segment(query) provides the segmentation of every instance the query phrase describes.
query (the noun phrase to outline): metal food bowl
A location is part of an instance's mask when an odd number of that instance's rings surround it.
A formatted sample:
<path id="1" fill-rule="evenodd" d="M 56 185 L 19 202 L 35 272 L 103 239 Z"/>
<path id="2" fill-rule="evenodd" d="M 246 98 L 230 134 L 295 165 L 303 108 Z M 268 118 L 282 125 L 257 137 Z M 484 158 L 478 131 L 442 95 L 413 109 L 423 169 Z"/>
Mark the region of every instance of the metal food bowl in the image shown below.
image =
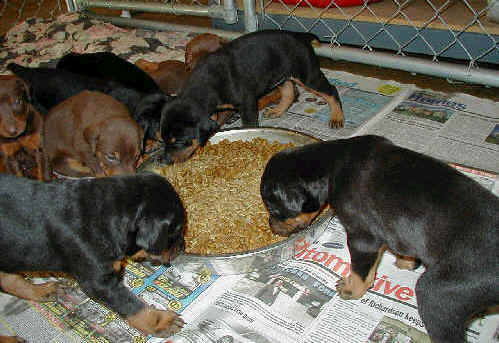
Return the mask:
<path id="1" fill-rule="evenodd" d="M 214 271 L 217 275 L 230 275 L 246 273 L 256 268 L 266 267 L 264 265 L 274 265 L 280 262 L 294 257 L 296 253 L 295 243 L 298 239 L 305 238 L 312 239 L 319 236 L 324 230 L 325 225 L 320 225 L 329 219 L 330 215 L 321 215 L 306 229 L 298 233 L 293 234 L 284 240 L 258 249 L 237 253 L 212 255 L 184 254 L 179 255 L 171 264 L 180 272 L 184 270 L 198 270 L 203 267 L 207 267 Z M 296 147 L 320 141 L 312 136 L 297 132 L 285 129 L 259 127 L 261 128 L 249 128 L 222 130 L 215 134 L 209 141 L 214 144 L 226 139 L 230 141 L 250 141 L 256 138 L 262 138 L 272 142 L 276 141 L 283 144 L 290 143 L 294 143 Z M 152 171 L 153 168 L 159 166 L 158 159 L 154 157 L 163 152 L 160 150 L 151 155 L 139 168 L 138 171 Z"/>

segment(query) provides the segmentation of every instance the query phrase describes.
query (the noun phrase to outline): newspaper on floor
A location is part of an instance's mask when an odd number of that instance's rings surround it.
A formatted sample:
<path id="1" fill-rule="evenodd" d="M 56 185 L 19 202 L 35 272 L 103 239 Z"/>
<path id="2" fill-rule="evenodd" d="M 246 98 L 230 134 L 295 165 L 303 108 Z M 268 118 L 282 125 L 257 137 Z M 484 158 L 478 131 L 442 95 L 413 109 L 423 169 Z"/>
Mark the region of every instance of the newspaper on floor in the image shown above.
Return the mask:
<path id="1" fill-rule="evenodd" d="M 263 110 L 260 116 L 262 126 L 282 127 L 306 133 L 323 140 L 328 140 L 368 134 L 381 135 L 406 148 L 427 154 L 445 161 L 497 173 L 499 172 L 499 103 L 491 100 L 482 99 L 464 94 L 449 94 L 419 89 L 412 85 L 405 85 L 390 81 L 386 81 L 354 75 L 349 73 L 323 70 L 329 82 L 337 87 L 344 110 L 345 118 L 345 126 L 341 129 L 328 128 L 329 114 L 328 105 L 320 98 L 299 88 L 298 99 L 281 118 L 267 119 Z M 241 126 L 239 120 L 225 127 Z"/>
<path id="2" fill-rule="evenodd" d="M 193 342 L 256 342 L 411 343 L 430 342 L 418 313 L 414 287 L 423 267 L 415 271 L 402 271 L 393 266 L 393 255 L 385 253 L 373 288 L 361 300 L 343 301 L 336 293 L 336 281 L 349 273 L 349 259 L 344 230 L 336 218 L 327 221 L 324 233 L 316 239 L 298 241 L 295 259 L 271 265 L 266 261 L 256 262 L 251 272 L 243 275 L 220 275 L 210 266 L 186 265 L 181 269 L 144 263 L 130 263 L 125 270 L 124 282 L 138 297 L 160 309 L 171 309 L 181 314 L 188 325 L 176 336 L 166 339 L 143 336 L 106 307 L 90 299 L 74 284 L 54 302 L 40 303 L 27 301 L 0 293 L 0 334 L 17 334 L 31 342 L 132 342 L 136 343 Z M 327 78 L 338 88 L 345 112 L 345 127 L 341 130 L 328 128 L 329 108 L 318 97 L 300 90 L 298 100 L 282 118 L 268 119 L 261 113 L 262 126 L 282 127 L 309 134 L 323 140 L 343 138 L 365 134 L 378 134 L 389 138 L 398 144 L 444 160 L 494 193 L 499 196 L 499 183 L 496 174 L 499 169 L 499 103 L 462 95 L 446 95 L 388 81 L 367 78 L 346 73 L 325 71 Z M 472 322 L 467 331 L 467 343 L 482 343 L 499 342 L 499 315 L 482 313 Z M 240 120 L 236 118 L 224 128 L 240 126 Z M 33 278 L 37 283 L 48 280 Z"/>
<path id="3" fill-rule="evenodd" d="M 248 274 L 221 277 L 182 314 L 188 325 L 178 334 L 169 338 L 169 342 L 178 343 L 231 342 L 284 343 L 293 342 L 316 343 L 330 342 L 337 343 L 431 343 L 418 312 L 415 285 L 418 278 L 424 270 L 422 266 L 413 271 L 399 270 L 394 264 L 396 259 L 390 252 L 385 252 L 379 267 L 374 285 L 360 300 L 342 300 L 336 292 L 336 281 L 350 273 L 349 253 L 346 244 L 346 232 L 336 217 L 331 217 L 322 224 L 327 226 L 323 234 L 314 239 L 304 239 L 297 242 L 297 253 L 294 259 L 275 264 L 267 264 L 264 269 L 259 260 Z M 468 343 L 489 343 L 499 340 L 499 314 L 480 313 L 466 331 Z"/>

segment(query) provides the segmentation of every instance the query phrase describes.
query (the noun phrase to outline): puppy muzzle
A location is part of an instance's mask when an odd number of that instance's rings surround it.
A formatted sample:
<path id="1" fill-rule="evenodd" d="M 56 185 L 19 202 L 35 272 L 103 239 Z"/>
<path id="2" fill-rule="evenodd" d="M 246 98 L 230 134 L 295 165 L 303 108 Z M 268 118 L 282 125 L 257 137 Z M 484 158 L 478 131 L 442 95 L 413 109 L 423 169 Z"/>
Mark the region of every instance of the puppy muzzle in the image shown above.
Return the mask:
<path id="1" fill-rule="evenodd" d="M 175 244 L 174 244 L 170 249 L 163 252 L 159 255 L 152 255 L 152 254 L 148 256 L 148 260 L 154 265 L 161 265 L 159 264 L 167 265 L 176 258 L 179 254 L 183 252 L 185 248 L 185 242 L 184 240 L 180 240 Z"/>
<path id="2" fill-rule="evenodd" d="M 293 226 L 285 222 L 279 220 L 273 217 L 270 217 L 269 222 L 270 227 L 273 233 L 277 234 L 281 236 L 288 236 L 295 232 L 299 230 L 299 228 Z"/>

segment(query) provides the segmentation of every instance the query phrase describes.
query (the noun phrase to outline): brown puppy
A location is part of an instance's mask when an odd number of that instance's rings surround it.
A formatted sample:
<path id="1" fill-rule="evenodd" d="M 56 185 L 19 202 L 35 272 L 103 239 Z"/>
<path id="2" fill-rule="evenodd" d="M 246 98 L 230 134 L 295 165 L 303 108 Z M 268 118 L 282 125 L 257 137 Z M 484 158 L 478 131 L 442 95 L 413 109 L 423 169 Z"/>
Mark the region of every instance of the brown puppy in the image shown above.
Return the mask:
<path id="1" fill-rule="evenodd" d="M 84 91 L 68 99 L 51 109 L 47 116 L 44 128 L 44 135 L 43 154 L 45 166 L 44 175 L 44 180 L 50 180 L 56 175 L 75 177 L 93 176 L 99 177 L 135 173 L 136 165 L 142 150 L 143 131 L 131 116 L 125 105 L 119 102 L 110 96 L 99 92 L 89 91 Z"/>
<path id="2" fill-rule="evenodd" d="M 42 155 L 40 149 L 41 143 L 40 143 L 43 120 L 41 115 L 30 103 L 29 87 L 24 81 L 16 76 L 10 75 L 0 75 L 0 172 L 6 173 L 38 179 L 42 179 Z"/>
<path id="3" fill-rule="evenodd" d="M 208 54 L 217 50 L 227 43 L 228 41 L 214 34 L 206 33 L 195 36 L 189 41 L 186 46 L 185 55 L 185 61 L 186 69 L 189 73 L 193 70 L 200 58 Z"/>
<path id="4" fill-rule="evenodd" d="M 158 85 L 162 91 L 169 95 L 176 95 L 184 85 L 189 73 L 187 72 L 185 64 L 183 62 L 175 60 L 168 60 L 161 62 L 151 62 L 144 59 L 140 59 L 135 62 L 136 66 L 137 66 L 151 76 Z"/>

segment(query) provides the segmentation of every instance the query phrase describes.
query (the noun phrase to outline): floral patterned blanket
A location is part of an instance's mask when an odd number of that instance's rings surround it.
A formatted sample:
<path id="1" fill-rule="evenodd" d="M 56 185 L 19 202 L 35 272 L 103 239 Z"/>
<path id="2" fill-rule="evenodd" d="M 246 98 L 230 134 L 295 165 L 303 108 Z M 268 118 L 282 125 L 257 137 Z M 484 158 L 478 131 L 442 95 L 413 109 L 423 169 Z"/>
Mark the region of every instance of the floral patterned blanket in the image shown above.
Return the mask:
<path id="1" fill-rule="evenodd" d="M 9 74 L 5 67 L 11 62 L 30 67 L 54 67 L 59 58 L 70 52 L 83 53 L 110 51 L 133 63 L 141 58 L 157 62 L 169 59 L 184 60 L 185 45 L 196 34 L 187 32 L 168 32 L 129 28 L 121 28 L 108 23 L 88 18 L 79 14 L 65 14 L 60 16 L 55 20 L 46 20 L 38 18 L 31 18 L 15 26 L 0 38 L 0 74 Z"/>

